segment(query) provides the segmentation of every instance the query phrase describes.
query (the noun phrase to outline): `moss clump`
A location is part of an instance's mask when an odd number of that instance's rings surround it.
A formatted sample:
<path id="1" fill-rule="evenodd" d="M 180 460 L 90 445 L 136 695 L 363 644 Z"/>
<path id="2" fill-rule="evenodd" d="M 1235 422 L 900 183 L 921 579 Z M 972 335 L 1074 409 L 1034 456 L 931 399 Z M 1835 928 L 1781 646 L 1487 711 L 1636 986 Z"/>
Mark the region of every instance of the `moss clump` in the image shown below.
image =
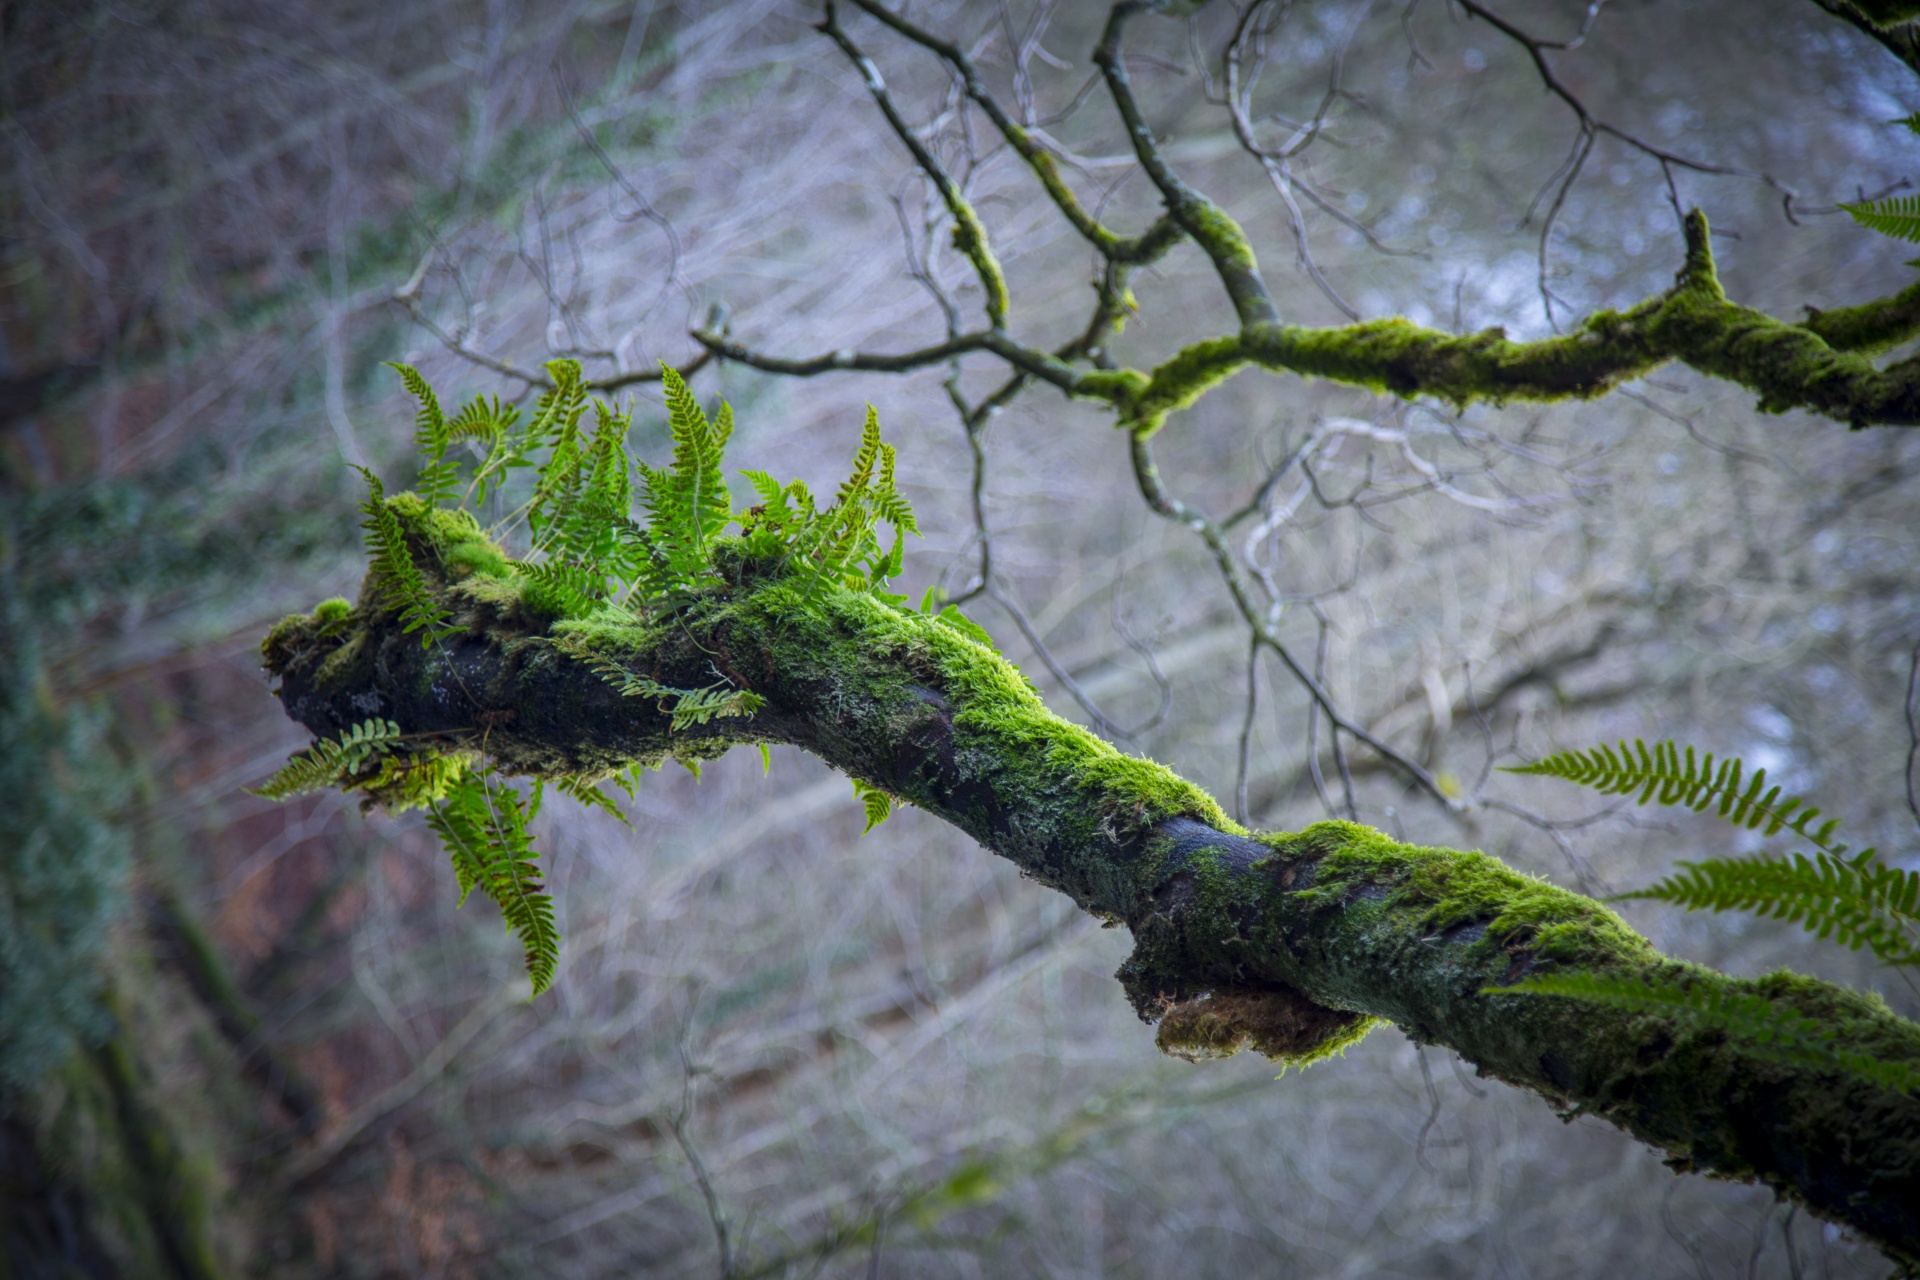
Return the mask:
<path id="1" fill-rule="evenodd" d="M 1435 934 L 1477 924 L 1485 930 L 1476 947 L 1524 944 L 1538 957 L 1564 964 L 1617 964 L 1624 960 L 1650 961 L 1659 957 L 1654 948 L 1616 913 L 1600 903 L 1514 869 L 1485 854 L 1402 844 L 1375 830 L 1349 822 L 1330 821 L 1316 824 L 1293 836 L 1269 838 L 1276 848 L 1318 859 L 1317 875 L 1308 893 L 1326 900 L 1345 899 L 1367 887 L 1385 891 L 1379 902 L 1383 910 L 1418 909 L 1417 925 Z"/>

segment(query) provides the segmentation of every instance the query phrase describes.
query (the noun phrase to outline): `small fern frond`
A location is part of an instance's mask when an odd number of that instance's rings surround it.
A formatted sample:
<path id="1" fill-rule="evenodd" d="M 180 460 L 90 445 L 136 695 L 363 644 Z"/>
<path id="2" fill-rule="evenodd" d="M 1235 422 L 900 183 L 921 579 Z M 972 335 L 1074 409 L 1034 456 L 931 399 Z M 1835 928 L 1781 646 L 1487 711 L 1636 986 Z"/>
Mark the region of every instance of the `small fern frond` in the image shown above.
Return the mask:
<path id="1" fill-rule="evenodd" d="M 604 584 L 592 570 L 583 565 L 566 561 L 547 560 L 539 562 L 511 561 L 511 565 L 527 584 L 533 602 L 563 616 L 579 617 L 592 612 L 605 597 Z"/>
<path id="2" fill-rule="evenodd" d="M 1700 760 L 1692 746 L 1681 748 L 1671 741 L 1659 741 L 1651 749 L 1640 739 L 1630 748 L 1623 739 L 1617 752 L 1605 744 L 1593 750 L 1556 753 L 1530 765 L 1508 768 L 1507 772 L 1561 778 L 1610 795 L 1637 795 L 1637 804 L 1655 803 L 1705 812 L 1710 808 L 1729 823 L 1773 837 L 1785 829 L 1832 853 L 1845 850 L 1831 841 L 1837 819 L 1814 825 L 1822 811 L 1797 797 L 1783 797 L 1780 786 L 1767 787 L 1765 769 L 1746 775 L 1744 762 L 1731 756 L 1717 762 L 1711 751 Z"/>
<path id="3" fill-rule="evenodd" d="M 1652 886 L 1616 896 L 1669 902 L 1689 910 L 1748 911 L 1788 922 L 1855 950 L 1866 948 L 1886 964 L 1920 966 L 1920 872 L 1903 871 L 1875 861 L 1872 849 L 1844 860 L 1831 855 L 1721 859 L 1679 863 L 1681 870 Z"/>
<path id="4" fill-rule="evenodd" d="M 1485 989 L 1483 993 L 1560 996 L 1671 1019 L 1684 1025 L 1721 1032 L 1742 1054 L 1791 1066 L 1856 1075 L 1893 1092 L 1920 1092 L 1920 1063 L 1887 1060 L 1857 1051 L 1822 1023 L 1760 996 L 1711 988 L 1581 973 L 1537 977 L 1515 985 Z"/>
<path id="5" fill-rule="evenodd" d="M 552 899 L 546 892 L 528 833 L 528 822 L 538 808 L 538 791 L 527 802 L 511 787 L 489 785 L 483 775 L 469 773 L 453 788 L 451 794 L 428 814 L 428 822 L 449 852 L 461 891 L 461 903 L 476 888 L 498 905 L 509 929 L 517 935 L 523 948 L 525 965 L 536 997 L 550 986 L 557 968 L 559 939 Z"/>
<path id="6" fill-rule="evenodd" d="M 1886 197 L 1878 201 L 1850 203 L 1842 202 L 1838 206 L 1862 225 L 1887 236 L 1911 242 L 1920 242 L 1920 195 Z"/>
<path id="7" fill-rule="evenodd" d="M 660 709 L 671 717 L 670 730 L 676 732 L 720 718 L 752 716 L 765 705 L 765 697 L 752 691 L 731 689 L 721 685 L 691 690 L 668 687 L 646 678 L 629 675 L 622 694 L 651 697 L 660 701 Z"/>
<path id="8" fill-rule="evenodd" d="M 632 823 L 609 796 L 580 774 L 561 775 L 556 782 L 557 789 L 563 794 L 585 806 L 599 809 L 631 829 Z"/>
<path id="9" fill-rule="evenodd" d="M 323 739 L 291 757 L 285 765 L 259 787 L 249 789 L 251 794 L 274 800 L 284 800 L 296 795 L 321 790 L 353 777 L 372 759 L 387 755 L 402 735 L 396 722 L 375 718 L 356 724 L 335 738 Z"/>
<path id="10" fill-rule="evenodd" d="M 415 564 L 398 518 L 388 505 L 381 482 L 370 469 L 357 467 L 369 484 L 369 495 L 360 505 L 370 572 L 384 583 L 383 604 L 401 615 L 404 632 L 422 631 L 422 648 L 459 630 L 450 625 L 451 614 L 436 604 L 424 576 Z"/>
<path id="11" fill-rule="evenodd" d="M 404 812 L 411 809 L 428 807 L 444 799 L 450 790 L 467 772 L 468 762 L 461 755 L 424 752 L 387 755 L 378 773 L 359 788 L 390 812 Z"/>
<path id="12" fill-rule="evenodd" d="M 862 834 L 869 832 L 882 823 L 891 815 L 895 802 L 893 797 L 887 792 L 871 785 L 858 778 L 852 778 L 852 784 L 855 796 L 862 804 L 866 819 L 866 824 Z"/>

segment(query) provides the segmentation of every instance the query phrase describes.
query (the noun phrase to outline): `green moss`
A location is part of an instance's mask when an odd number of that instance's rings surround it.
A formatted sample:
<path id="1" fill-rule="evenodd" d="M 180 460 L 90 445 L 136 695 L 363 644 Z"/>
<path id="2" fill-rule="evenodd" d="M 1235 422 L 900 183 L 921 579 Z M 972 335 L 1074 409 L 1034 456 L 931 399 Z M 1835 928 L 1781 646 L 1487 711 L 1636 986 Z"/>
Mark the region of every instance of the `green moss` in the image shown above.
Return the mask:
<path id="1" fill-rule="evenodd" d="M 351 602 L 342 597 L 334 597 L 319 603 L 312 612 L 312 620 L 323 625 L 343 621 L 351 614 L 353 606 Z"/>
<path id="2" fill-rule="evenodd" d="M 1095 370 L 1080 374 L 1075 387 L 1076 394 L 1107 400 L 1124 409 L 1137 400 L 1149 387 L 1151 380 L 1147 374 L 1135 369 Z"/>
<path id="3" fill-rule="evenodd" d="M 1005 326 L 1009 305 L 1009 294 L 1002 269 L 992 251 L 988 236 L 971 205 L 949 183 L 944 195 L 955 220 L 953 242 L 956 249 L 969 259 L 980 277 L 986 293 L 986 308 L 991 323 L 997 328 Z"/>
<path id="4" fill-rule="evenodd" d="M 1248 238 L 1239 223 L 1217 205 L 1204 199 L 1196 199 L 1181 208 L 1179 214 L 1182 225 L 1188 233 L 1215 260 L 1249 273 L 1258 271 L 1257 260 Z"/>
<path id="5" fill-rule="evenodd" d="M 443 561 L 452 580 L 457 582 L 475 575 L 482 575 L 503 579 L 511 576 L 512 570 L 505 553 L 483 536 L 475 536 L 446 544 L 442 551 Z"/>
<path id="6" fill-rule="evenodd" d="M 1292 837 L 1269 837 L 1275 847 L 1318 858 L 1318 876 L 1310 893 L 1338 898 L 1367 885 L 1385 888 L 1382 910 L 1418 909 L 1418 926 L 1435 934 L 1464 925 L 1484 925 L 1483 947 L 1524 944 L 1540 958 L 1573 965 L 1653 960 L 1659 953 L 1617 914 L 1598 902 L 1516 870 L 1482 853 L 1401 844 L 1373 829 L 1347 822 L 1322 822 Z"/>

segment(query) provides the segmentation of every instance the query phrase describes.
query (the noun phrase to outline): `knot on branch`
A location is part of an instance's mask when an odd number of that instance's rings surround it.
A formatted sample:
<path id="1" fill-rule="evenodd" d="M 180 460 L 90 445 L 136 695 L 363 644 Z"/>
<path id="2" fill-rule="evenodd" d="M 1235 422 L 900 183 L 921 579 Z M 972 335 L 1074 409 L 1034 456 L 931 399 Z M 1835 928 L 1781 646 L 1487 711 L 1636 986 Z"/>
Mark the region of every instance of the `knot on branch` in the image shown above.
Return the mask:
<path id="1" fill-rule="evenodd" d="M 1373 1021 L 1364 1015 L 1326 1008 L 1285 985 L 1264 988 L 1226 987 L 1178 1002 L 1163 999 L 1155 1045 L 1164 1053 L 1191 1061 L 1229 1057 L 1248 1047 L 1274 1060 L 1302 1066 L 1341 1050 L 1365 1034 Z"/>

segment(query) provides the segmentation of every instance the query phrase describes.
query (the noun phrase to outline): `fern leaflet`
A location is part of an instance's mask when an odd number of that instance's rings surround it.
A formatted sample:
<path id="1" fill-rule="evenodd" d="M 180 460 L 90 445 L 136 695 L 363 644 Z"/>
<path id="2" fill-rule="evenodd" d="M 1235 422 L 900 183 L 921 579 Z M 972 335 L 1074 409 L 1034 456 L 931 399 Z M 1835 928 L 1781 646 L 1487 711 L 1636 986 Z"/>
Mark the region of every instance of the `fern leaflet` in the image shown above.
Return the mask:
<path id="1" fill-rule="evenodd" d="M 1666 901 L 1689 910 L 1744 911 L 1787 921 L 1856 950 L 1866 947 L 1881 961 L 1896 965 L 1920 965 L 1920 873 L 1905 871 L 1876 862 L 1871 849 L 1846 860 L 1832 855 L 1721 859 L 1680 863 L 1681 871 L 1647 888 L 1622 894 L 1620 898 Z"/>
<path id="2" fill-rule="evenodd" d="M 1837 205 L 1861 224 L 1884 235 L 1912 242 L 1920 242 L 1920 196 L 1909 195 L 1888 197 L 1873 202 L 1841 203 Z"/>
<path id="3" fill-rule="evenodd" d="M 855 796 L 862 804 L 866 819 L 866 824 L 862 834 L 869 832 L 882 823 L 891 815 L 895 802 L 889 793 L 858 778 L 853 778 L 852 783 Z"/>
<path id="4" fill-rule="evenodd" d="M 357 467 L 368 482 L 370 494 L 360 505 L 370 572 L 384 581 L 384 604 L 401 615 L 404 632 L 422 631 L 422 648 L 459 631 L 450 624 L 451 614 L 437 605 L 423 575 L 415 564 L 398 518 L 389 506 L 381 482 L 373 472 L 364 467 Z"/>
<path id="5" fill-rule="evenodd" d="M 285 765 L 259 787 L 249 789 L 251 794 L 274 800 L 283 800 L 293 796 L 323 789 L 354 776 L 372 759 L 387 755 L 401 736 L 401 730 L 395 722 L 375 718 L 352 726 L 337 738 L 323 739 L 291 757 Z"/>

